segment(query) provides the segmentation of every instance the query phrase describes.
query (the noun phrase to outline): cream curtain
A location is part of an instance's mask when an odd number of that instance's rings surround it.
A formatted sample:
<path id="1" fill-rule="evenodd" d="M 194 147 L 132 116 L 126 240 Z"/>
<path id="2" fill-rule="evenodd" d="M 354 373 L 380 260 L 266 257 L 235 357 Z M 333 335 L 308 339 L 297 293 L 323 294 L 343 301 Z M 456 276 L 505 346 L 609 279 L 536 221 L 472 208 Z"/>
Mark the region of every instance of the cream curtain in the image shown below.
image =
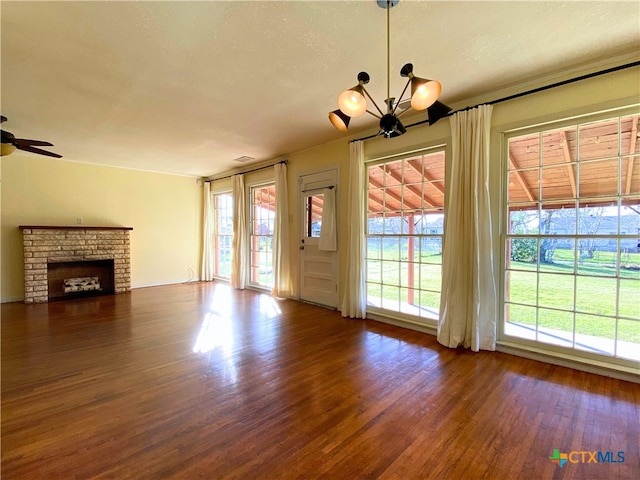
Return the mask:
<path id="1" fill-rule="evenodd" d="M 275 180 L 275 212 L 273 246 L 273 263 L 274 285 L 272 289 L 272 294 L 277 297 L 287 297 L 291 296 L 291 283 L 289 253 L 289 224 L 288 201 L 287 166 L 283 163 L 279 163 L 274 166 Z"/>
<path id="2" fill-rule="evenodd" d="M 323 204 L 321 228 L 318 246 L 318 249 L 324 251 L 337 251 L 337 232 L 336 217 L 335 194 L 335 188 L 332 187 L 323 189 L 323 196 L 324 200 Z"/>
<path id="3" fill-rule="evenodd" d="M 233 229 L 232 252 L 232 259 L 230 283 L 232 287 L 240 289 L 245 289 L 246 277 L 247 233 L 244 179 L 244 175 L 235 175 L 233 178 Z"/>
<path id="4" fill-rule="evenodd" d="M 485 350 L 495 350 L 497 301 L 492 250 L 493 236 L 488 185 L 489 181 L 489 147 L 492 105 L 483 105 L 472 110 L 459 112 L 450 118 L 452 141 L 451 175 L 448 181 L 443 253 L 442 295 L 437 339 L 441 344 L 453 348 L 461 345 L 474 351 Z"/>
<path id="5" fill-rule="evenodd" d="M 349 221 L 349 227 L 347 231 L 347 249 L 345 257 L 348 261 L 345 288 L 341 308 L 342 315 L 346 317 L 365 318 L 366 314 L 365 240 L 366 190 L 364 179 L 365 169 L 364 165 L 363 146 L 361 141 L 350 142 L 350 184 L 347 209 L 347 217 Z"/>
<path id="6" fill-rule="evenodd" d="M 214 210 L 213 201 L 211 193 L 210 182 L 204 182 L 203 195 L 203 229 L 201 277 L 202 281 L 212 281 L 214 273 L 214 256 L 215 256 L 213 239 L 214 231 Z"/>

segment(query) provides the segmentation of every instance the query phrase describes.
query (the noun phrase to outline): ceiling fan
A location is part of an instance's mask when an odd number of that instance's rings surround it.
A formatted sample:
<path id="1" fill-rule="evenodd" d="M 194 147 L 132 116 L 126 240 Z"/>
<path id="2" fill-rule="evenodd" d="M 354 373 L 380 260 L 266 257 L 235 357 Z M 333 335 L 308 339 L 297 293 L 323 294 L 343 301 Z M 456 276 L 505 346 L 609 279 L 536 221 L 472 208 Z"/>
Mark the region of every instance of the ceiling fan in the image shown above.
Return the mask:
<path id="1" fill-rule="evenodd" d="M 62 156 L 58 154 L 35 147 L 42 146 L 53 146 L 53 144 L 45 141 L 17 138 L 10 132 L 1 129 L 1 155 L 4 156 L 11 154 L 17 149 L 34 153 L 53 157 L 57 158 L 61 158 Z M 0 123 L 4 123 L 8 119 L 0 114 Z"/>

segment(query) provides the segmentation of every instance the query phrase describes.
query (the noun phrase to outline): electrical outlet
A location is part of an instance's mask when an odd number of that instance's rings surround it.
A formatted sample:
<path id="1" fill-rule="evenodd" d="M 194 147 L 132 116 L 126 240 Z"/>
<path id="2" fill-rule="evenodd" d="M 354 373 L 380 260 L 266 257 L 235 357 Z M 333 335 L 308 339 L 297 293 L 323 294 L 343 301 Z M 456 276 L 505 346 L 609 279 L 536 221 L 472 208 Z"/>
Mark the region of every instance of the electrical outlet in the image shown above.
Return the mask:
<path id="1" fill-rule="evenodd" d="M 78 225 L 82 225 L 83 223 L 83 218 L 81 217 L 77 217 L 76 220 L 76 224 Z"/>

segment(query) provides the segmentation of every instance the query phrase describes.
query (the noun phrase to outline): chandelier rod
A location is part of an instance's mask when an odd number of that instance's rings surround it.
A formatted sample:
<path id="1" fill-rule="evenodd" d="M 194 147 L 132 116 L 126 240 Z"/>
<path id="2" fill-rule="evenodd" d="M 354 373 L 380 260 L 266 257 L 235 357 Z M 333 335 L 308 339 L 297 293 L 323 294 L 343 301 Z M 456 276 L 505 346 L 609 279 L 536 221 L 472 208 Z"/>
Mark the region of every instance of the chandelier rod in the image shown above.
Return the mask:
<path id="1" fill-rule="evenodd" d="M 387 113 L 392 113 L 392 108 L 390 100 L 390 18 L 391 0 L 387 0 L 387 98 Z"/>
<path id="2" fill-rule="evenodd" d="M 373 104 L 380 114 L 380 116 L 379 116 L 367 109 L 366 112 L 374 116 L 374 117 L 381 118 L 384 114 L 376 103 L 375 101 L 370 95 L 364 86 L 362 86 L 362 90 Z"/>
<path id="3" fill-rule="evenodd" d="M 405 85 L 405 86 L 400 96 L 395 103 L 395 105 L 392 112 L 391 113 L 395 114 L 396 111 L 403 98 L 406 91 L 411 82 L 410 78 Z M 409 109 L 406 110 L 397 115 L 398 117 L 409 110 Z"/>

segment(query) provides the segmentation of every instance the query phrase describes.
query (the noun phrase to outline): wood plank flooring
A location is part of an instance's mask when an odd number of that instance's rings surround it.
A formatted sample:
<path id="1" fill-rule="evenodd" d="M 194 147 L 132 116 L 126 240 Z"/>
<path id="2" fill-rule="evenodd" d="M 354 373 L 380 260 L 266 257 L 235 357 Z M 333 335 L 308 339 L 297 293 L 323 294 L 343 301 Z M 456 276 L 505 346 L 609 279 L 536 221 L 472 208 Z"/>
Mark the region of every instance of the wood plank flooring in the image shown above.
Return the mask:
<path id="1" fill-rule="evenodd" d="M 227 479 L 432 479 L 640 479 L 640 385 L 493 352 L 474 353 L 444 348 L 432 336 L 375 322 L 341 318 L 339 313 L 289 300 L 278 301 L 257 292 L 232 290 L 224 284 L 195 283 L 133 290 L 126 294 L 36 305 L 2 304 L 2 479 Z M 555 448 L 562 453 L 589 451 L 623 453 L 624 463 L 567 463 L 561 468 L 549 459 Z"/>

